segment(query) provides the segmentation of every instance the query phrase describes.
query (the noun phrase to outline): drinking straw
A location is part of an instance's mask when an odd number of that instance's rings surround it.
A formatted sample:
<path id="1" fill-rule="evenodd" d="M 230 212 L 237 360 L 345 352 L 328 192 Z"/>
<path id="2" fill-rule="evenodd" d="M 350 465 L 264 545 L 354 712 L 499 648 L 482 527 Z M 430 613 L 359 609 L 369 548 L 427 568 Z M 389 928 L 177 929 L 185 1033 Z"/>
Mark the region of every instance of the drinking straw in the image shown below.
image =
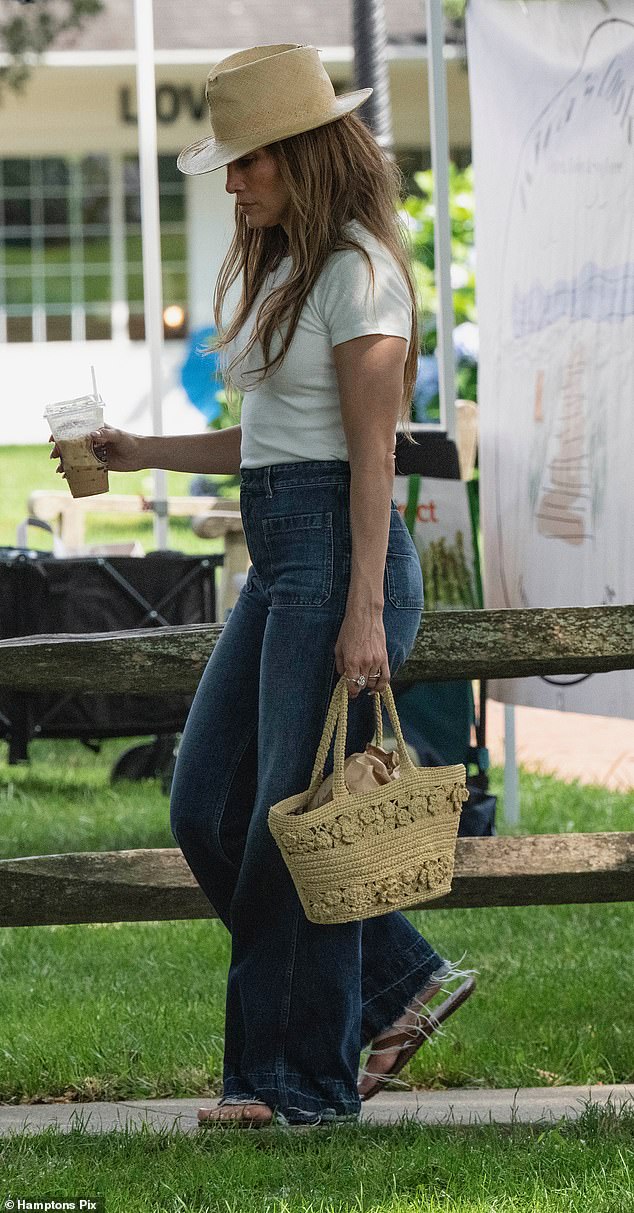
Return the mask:
<path id="1" fill-rule="evenodd" d="M 93 392 L 95 399 L 99 399 L 99 396 L 96 383 L 95 369 L 93 365 L 91 365 L 91 372 L 93 388 Z"/>

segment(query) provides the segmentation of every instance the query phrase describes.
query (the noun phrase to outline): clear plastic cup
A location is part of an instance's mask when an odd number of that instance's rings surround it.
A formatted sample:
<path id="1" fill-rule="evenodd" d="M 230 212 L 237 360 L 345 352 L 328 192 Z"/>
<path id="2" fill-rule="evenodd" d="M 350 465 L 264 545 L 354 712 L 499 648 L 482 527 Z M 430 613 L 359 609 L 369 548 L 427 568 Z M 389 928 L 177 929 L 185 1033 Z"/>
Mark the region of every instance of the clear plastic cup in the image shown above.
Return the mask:
<path id="1" fill-rule="evenodd" d="M 59 449 L 67 481 L 73 498 L 78 498 L 107 492 L 109 488 L 107 464 L 96 453 L 90 432 L 103 425 L 103 401 L 94 394 L 49 404 L 45 410 L 44 416 L 50 427 L 50 431 Z"/>

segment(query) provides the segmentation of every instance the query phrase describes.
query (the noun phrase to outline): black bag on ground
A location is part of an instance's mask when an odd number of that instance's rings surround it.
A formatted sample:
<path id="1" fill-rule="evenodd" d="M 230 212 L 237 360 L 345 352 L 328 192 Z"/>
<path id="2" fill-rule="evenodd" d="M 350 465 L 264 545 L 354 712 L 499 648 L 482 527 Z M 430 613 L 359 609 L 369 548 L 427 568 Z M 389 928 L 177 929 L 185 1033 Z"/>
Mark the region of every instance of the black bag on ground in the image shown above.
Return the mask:
<path id="1" fill-rule="evenodd" d="M 458 837 L 491 836 L 495 834 L 495 821 L 497 798 L 475 782 L 475 780 L 483 781 L 483 773 L 479 770 L 474 779 L 470 779 L 469 767 L 471 760 L 476 766 L 480 757 L 480 752 L 477 747 L 469 747 L 463 758 L 452 757 L 452 761 L 463 761 L 467 770 L 467 787 L 469 797 L 462 807 L 458 831 Z M 399 709 L 401 726 L 406 742 L 415 748 L 421 766 L 445 766 L 447 761 Z M 398 693 L 394 695 L 398 706 Z"/>
<path id="2" fill-rule="evenodd" d="M 32 550 L 0 550 L 0 625 L 2 638 L 37 634 L 105 632 L 216 621 L 215 568 L 222 564 L 223 555 L 189 556 L 176 552 L 155 552 L 143 557 L 97 557 L 58 559 Z M 145 696 L 101 692 L 97 694 L 19 693 L 0 687 L 0 735 L 10 742 L 10 762 L 27 757 L 28 742 L 34 737 L 75 738 L 86 741 L 104 738 L 176 733 L 182 729 L 192 696 L 172 694 Z M 108 688 L 108 671 L 100 667 L 94 674 L 101 687 Z"/>

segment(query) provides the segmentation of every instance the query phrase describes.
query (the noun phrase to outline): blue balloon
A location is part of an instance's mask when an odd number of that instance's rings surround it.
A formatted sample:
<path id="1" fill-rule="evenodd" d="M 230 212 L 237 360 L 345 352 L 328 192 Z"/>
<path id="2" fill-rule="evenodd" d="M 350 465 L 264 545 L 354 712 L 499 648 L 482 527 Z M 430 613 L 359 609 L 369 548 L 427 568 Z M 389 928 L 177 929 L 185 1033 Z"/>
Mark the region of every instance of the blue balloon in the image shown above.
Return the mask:
<path id="1" fill-rule="evenodd" d="M 207 352 L 211 338 L 215 336 L 217 330 L 213 327 L 204 327 L 193 331 L 189 337 L 187 353 L 180 372 L 180 381 L 191 402 L 205 417 L 208 422 L 215 420 L 222 411 L 222 406 L 217 397 L 223 386 L 220 371 L 220 355 L 214 351 Z"/>

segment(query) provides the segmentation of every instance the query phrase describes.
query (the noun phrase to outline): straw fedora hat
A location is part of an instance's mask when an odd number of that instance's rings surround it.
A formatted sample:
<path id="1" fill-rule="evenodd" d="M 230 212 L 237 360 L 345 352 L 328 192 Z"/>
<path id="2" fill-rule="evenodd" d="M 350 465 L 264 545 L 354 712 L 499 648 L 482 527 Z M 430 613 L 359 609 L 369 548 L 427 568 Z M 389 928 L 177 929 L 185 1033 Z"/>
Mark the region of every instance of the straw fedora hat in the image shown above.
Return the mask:
<path id="1" fill-rule="evenodd" d="M 336 96 L 330 79 L 321 63 L 317 49 L 309 45 L 274 44 L 253 47 L 227 57 L 214 66 L 208 74 L 205 91 L 213 135 L 187 146 L 178 156 L 177 165 L 184 174 L 194 175 L 210 172 L 256 149 L 291 136 L 328 124 L 357 108 L 369 97 L 373 90 L 368 88 Z"/>

